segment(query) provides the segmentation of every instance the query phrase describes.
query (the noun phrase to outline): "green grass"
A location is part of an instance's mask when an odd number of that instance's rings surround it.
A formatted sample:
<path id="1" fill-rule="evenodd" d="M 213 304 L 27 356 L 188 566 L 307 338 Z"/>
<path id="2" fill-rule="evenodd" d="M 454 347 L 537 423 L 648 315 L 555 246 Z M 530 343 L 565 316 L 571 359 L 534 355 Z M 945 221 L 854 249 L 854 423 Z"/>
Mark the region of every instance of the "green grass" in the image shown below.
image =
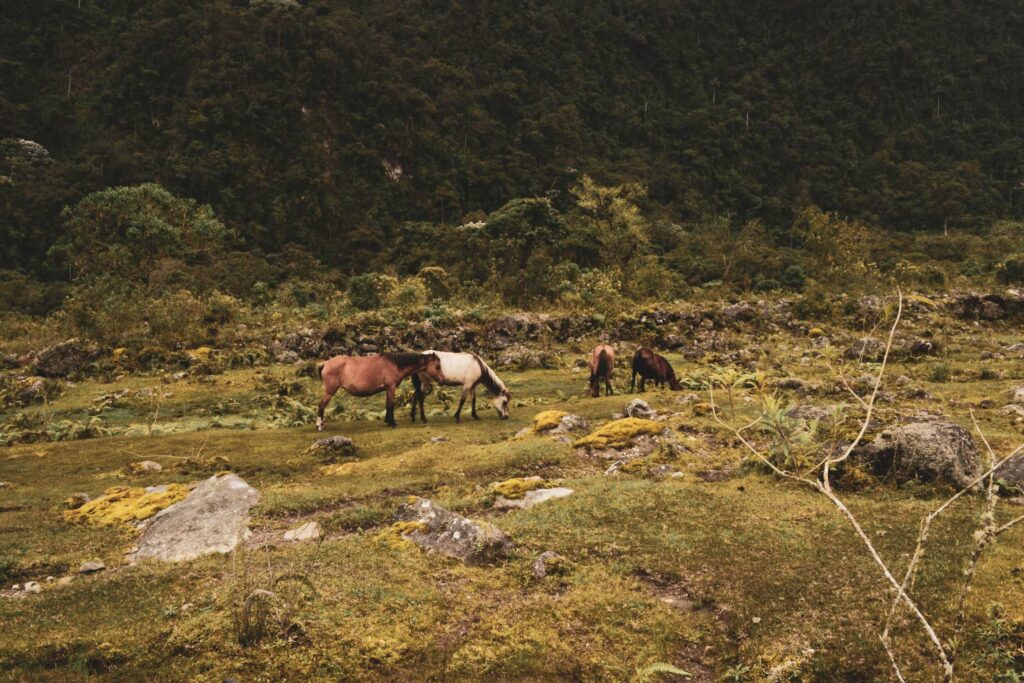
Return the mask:
<path id="1" fill-rule="evenodd" d="M 0 680 L 43 680 L 242 680 L 626 680 L 647 664 L 666 661 L 710 681 L 730 670 L 749 666 L 752 681 L 788 667 L 799 680 L 886 680 L 890 668 L 877 638 L 889 599 L 876 568 L 845 520 L 818 493 L 744 469 L 723 481 L 705 482 L 694 472 L 736 465 L 741 452 L 707 416 L 695 417 L 675 392 L 649 390 L 643 397 L 660 410 L 682 413 L 665 424 L 685 430 L 684 478 L 656 480 L 631 475 L 603 476 L 607 463 L 578 456 L 571 445 L 538 434 L 512 439 L 541 410 L 556 409 L 584 415 L 595 425 L 607 421 L 633 396 L 585 398 L 586 374 L 565 369 L 502 373 L 514 395 L 511 419 L 501 422 L 489 408 L 457 425 L 433 397 L 429 424 L 411 424 L 403 408 L 397 430 L 366 417 L 383 408 L 383 399 L 342 399 L 326 431 L 354 438 L 359 456 L 334 475 L 304 449 L 319 436 L 311 425 L 272 428 L 262 417 L 251 370 L 227 372 L 211 384 L 171 383 L 152 434 L 18 445 L 0 452 L 0 479 L 14 485 L 0 491 L 0 567 L 8 574 L 4 584 L 76 574 L 71 583 L 27 598 L 0 597 Z M 120 566 L 134 532 L 65 523 L 61 501 L 78 490 L 95 496 L 110 486 L 186 482 L 210 475 L 195 466 L 217 456 L 262 493 L 251 524 L 257 541 L 272 540 L 300 520 L 317 519 L 328 531 L 323 545 L 273 543 L 270 548 L 175 565 Z M 498 525 L 517 543 L 512 558 L 496 567 L 467 567 L 381 533 L 398 506 L 412 493 Z M 287 568 L 310 564 L 315 593 L 303 606 L 290 639 L 272 639 L 244 649 L 232 638 L 230 600 L 238 563 Z M 905 566 L 921 516 L 938 504 L 942 491 L 874 485 L 843 496 L 897 573 Z M 977 380 L 977 351 L 967 344 L 929 361 L 892 365 L 889 376 L 908 374 L 940 400 L 900 401 L 899 410 L 936 407 L 969 426 L 968 405 L 1006 392 L 1014 380 Z M 927 562 L 915 590 L 942 633 L 950 631 L 957 584 L 979 502 L 969 498 L 935 523 Z M 1022 530 L 1014 530 L 982 561 L 969 612 L 969 633 L 987 628 L 989 604 L 999 601 L 1009 622 L 1024 620 Z M 497 515 L 487 504 L 490 483 L 535 474 L 572 488 L 575 495 L 526 510 Z M 780 335 L 756 341 L 773 376 L 795 375 L 824 385 L 831 373 L 821 358 L 799 363 L 807 341 Z M 56 415 L 82 416 L 97 396 L 119 388 L 155 386 L 154 378 L 131 377 L 112 386 L 81 382 L 45 409 Z M 897 648 L 910 680 L 935 679 L 919 629 L 904 618 L 896 634 Z M 230 398 L 256 429 L 198 429 L 195 414 Z M 958 665 L 965 680 L 991 680 L 993 673 L 983 637 L 970 637 Z M 997 449 L 1009 446 L 1020 435 L 996 409 L 978 409 L 978 416 Z M 534 557 L 550 549 L 568 558 L 569 574 L 537 581 L 529 571 Z M 149 424 L 151 406 L 132 404 L 109 418 L 116 424 Z M 154 459 L 165 467 L 157 474 L 125 475 L 129 462 Z M 681 378 L 706 371 L 708 366 L 671 357 Z M 101 558 L 110 570 L 77 578 L 79 563 Z M 933 363 L 949 364 L 954 381 L 928 383 Z M 737 397 L 738 418 L 753 414 L 756 404 Z M 820 405 L 850 399 L 836 393 L 807 399 Z M 998 368 L 1019 377 L 1019 361 L 1003 360 Z M 314 400 L 316 384 L 308 379 L 301 401 Z M 628 374 L 620 363 L 617 388 L 628 388 Z M 275 377 L 292 378 L 293 368 L 273 368 Z"/>

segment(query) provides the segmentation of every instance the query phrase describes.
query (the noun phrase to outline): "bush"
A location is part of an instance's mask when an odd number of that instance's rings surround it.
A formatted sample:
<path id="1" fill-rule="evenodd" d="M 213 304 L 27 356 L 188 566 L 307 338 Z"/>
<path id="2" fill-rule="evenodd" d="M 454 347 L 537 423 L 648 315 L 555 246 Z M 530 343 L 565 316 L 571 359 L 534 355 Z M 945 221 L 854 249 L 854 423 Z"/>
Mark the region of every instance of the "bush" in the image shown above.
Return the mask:
<path id="1" fill-rule="evenodd" d="M 756 292 L 770 292 L 779 289 L 781 285 L 777 280 L 771 279 L 759 280 L 752 289 Z"/>
<path id="2" fill-rule="evenodd" d="M 350 278 L 347 290 L 349 300 L 352 306 L 360 310 L 375 310 L 381 307 L 383 302 L 397 284 L 397 280 L 393 277 L 379 273 L 372 272 Z"/>
<path id="3" fill-rule="evenodd" d="M 147 302 L 146 311 L 152 337 L 161 344 L 168 346 L 185 345 L 192 346 L 204 341 L 204 331 L 203 322 L 207 312 L 206 304 L 189 290 L 181 289 Z"/>
<path id="4" fill-rule="evenodd" d="M 794 290 L 799 291 L 803 290 L 806 284 L 806 273 L 802 266 L 793 264 L 787 267 L 781 277 L 781 283 L 783 287 Z"/>
<path id="5" fill-rule="evenodd" d="M 1001 282 L 1007 284 L 1020 284 L 1024 283 L 1024 254 L 1018 253 L 1010 256 L 997 266 L 997 279 Z"/>
<path id="6" fill-rule="evenodd" d="M 400 308 L 421 308 L 426 304 L 428 296 L 428 289 L 424 282 L 417 277 L 411 277 L 403 280 L 388 293 L 386 302 L 389 307 Z"/>
<path id="7" fill-rule="evenodd" d="M 445 269 L 437 266 L 428 266 L 420 269 L 417 276 L 424 284 L 429 292 L 430 299 L 445 299 L 449 297 L 451 293 L 451 278 Z"/>
<path id="8" fill-rule="evenodd" d="M 945 364 L 940 364 L 933 367 L 929 376 L 929 381 L 938 383 L 947 382 L 952 378 L 952 371 L 949 365 Z"/>

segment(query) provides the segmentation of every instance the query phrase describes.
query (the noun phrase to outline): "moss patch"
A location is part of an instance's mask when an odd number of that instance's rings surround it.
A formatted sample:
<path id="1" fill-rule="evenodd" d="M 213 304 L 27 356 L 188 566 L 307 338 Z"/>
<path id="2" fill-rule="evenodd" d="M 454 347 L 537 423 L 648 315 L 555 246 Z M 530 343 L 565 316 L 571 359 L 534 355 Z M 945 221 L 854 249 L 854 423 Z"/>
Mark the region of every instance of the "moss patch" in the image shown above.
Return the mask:
<path id="1" fill-rule="evenodd" d="M 104 495 L 89 502 L 76 509 L 67 511 L 63 514 L 68 521 L 84 523 L 100 526 L 112 526 L 144 520 L 154 515 L 158 512 L 183 499 L 188 495 L 188 488 L 180 484 L 169 484 L 164 491 L 146 492 L 145 488 L 131 487 L 113 487 L 107 490 Z"/>
<path id="2" fill-rule="evenodd" d="M 553 429 L 559 425 L 562 418 L 569 414 L 567 412 L 558 410 L 546 410 L 534 416 L 533 425 L 534 432 L 541 432 Z"/>
<path id="3" fill-rule="evenodd" d="M 526 478 L 514 478 L 491 485 L 491 493 L 509 499 L 522 499 L 528 491 L 550 487 L 549 483 L 538 477 L 530 477 Z"/>
<path id="4" fill-rule="evenodd" d="M 653 436 L 659 434 L 664 427 L 654 421 L 640 418 L 625 418 L 607 423 L 601 426 L 590 434 L 576 441 L 575 445 L 579 447 L 592 447 L 597 449 L 618 448 L 627 446 L 636 438 L 643 435 Z"/>

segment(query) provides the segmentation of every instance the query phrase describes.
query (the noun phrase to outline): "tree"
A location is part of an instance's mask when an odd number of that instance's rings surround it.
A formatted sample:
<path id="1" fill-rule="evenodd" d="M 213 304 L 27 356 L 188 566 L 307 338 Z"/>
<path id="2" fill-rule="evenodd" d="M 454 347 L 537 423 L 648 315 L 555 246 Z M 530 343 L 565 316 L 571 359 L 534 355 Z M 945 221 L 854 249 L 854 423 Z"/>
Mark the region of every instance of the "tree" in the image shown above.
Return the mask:
<path id="1" fill-rule="evenodd" d="M 211 208 L 191 200 L 178 198 L 156 183 L 127 187 L 116 187 L 88 195 L 73 208 L 66 208 L 62 214 L 65 230 L 64 238 L 50 250 L 50 256 L 65 264 L 71 277 L 77 279 L 98 276 L 113 276 L 135 284 L 145 283 L 154 264 L 169 259 L 177 260 L 188 266 L 206 263 L 214 255 L 222 253 L 233 236 L 231 231 L 216 219 Z"/>

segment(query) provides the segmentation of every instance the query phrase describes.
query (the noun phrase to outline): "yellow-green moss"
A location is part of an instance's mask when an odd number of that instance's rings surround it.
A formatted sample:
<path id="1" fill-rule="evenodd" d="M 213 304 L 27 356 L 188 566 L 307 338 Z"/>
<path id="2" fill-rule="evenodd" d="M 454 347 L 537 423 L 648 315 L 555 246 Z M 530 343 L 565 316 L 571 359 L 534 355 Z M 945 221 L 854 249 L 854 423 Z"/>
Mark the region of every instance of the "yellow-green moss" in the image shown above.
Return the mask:
<path id="1" fill-rule="evenodd" d="M 323 466 L 319 470 L 320 474 L 328 476 L 338 476 L 350 473 L 355 468 L 355 463 L 348 462 L 350 463 L 343 463 Z"/>
<path id="2" fill-rule="evenodd" d="M 576 441 L 576 446 L 591 447 L 599 449 L 624 447 L 629 445 L 634 438 L 643 435 L 658 435 L 664 427 L 651 420 L 630 417 L 610 422 L 599 427 L 592 433 Z"/>
<path id="3" fill-rule="evenodd" d="M 112 356 L 113 360 L 117 361 L 123 359 L 127 353 L 129 349 L 123 347 L 119 347 L 112 350 Z"/>
<path id="4" fill-rule="evenodd" d="M 86 503 L 77 509 L 65 511 L 64 516 L 68 521 L 85 523 L 97 526 L 112 526 L 144 520 L 154 515 L 161 510 L 185 498 L 188 494 L 188 488 L 180 484 L 169 484 L 164 491 L 148 493 L 144 488 L 132 487 L 114 487 L 107 490 L 104 495 Z"/>
<path id="5" fill-rule="evenodd" d="M 693 404 L 692 413 L 695 417 L 704 417 L 712 414 L 712 408 L 711 404 L 704 402 Z"/>
<path id="6" fill-rule="evenodd" d="M 215 351 L 215 349 L 206 346 L 202 346 L 187 352 L 188 354 L 194 360 L 204 361 L 208 360 Z"/>
<path id="7" fill-rule="evenodd" d="M 394 534 L 401 536 L 415 532 L 425 533 L 429 530 L 429 526 L 425 523 L 415 520 L 397 521 L 387 530 Z"/>
<path id="8" fill-rule="evenodd" d="M 527 492 L 533 490 L 551 486 L 541 478 L 530 478 L 514 478 L 493 484 L 490 489 L 493 494 L 509 499 L 520 499 L 524 497 Z"/>
<path id="9" fill-rule="evenodd" d="M 569 414 L 565 411 L 553 410 L 548 410 L 535 415 L 533 421 L 533 427 L 534 431 L 539 432 L 549 430 L 558 426 L 562 418 Z"/>
<path id="10" fill-rule="evenodd" d="M 626 474 L 642 475 L 646 473 L 648 469 L 649 463 L 646 459 L 637 459 L 625 463 L 620 466 L 619 471 Z"/>
<path id="11" fill-rule="evenodd" d="M 819 327 L 813 327 L 808 330 L 808 336 L 813 339 L 821 337 L 824 335 L 824 330 Z"/>

